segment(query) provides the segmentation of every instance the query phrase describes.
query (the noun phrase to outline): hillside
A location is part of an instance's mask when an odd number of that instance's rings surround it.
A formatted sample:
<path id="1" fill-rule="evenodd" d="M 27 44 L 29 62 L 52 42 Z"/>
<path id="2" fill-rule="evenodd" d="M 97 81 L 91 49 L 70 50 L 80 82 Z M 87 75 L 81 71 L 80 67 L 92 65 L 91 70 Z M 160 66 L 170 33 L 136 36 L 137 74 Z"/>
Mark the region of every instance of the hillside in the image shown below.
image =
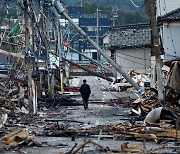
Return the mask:
<path id="1" fill-rule="evenodd" d="M 97 5 L 101 11 L 102 14 L 106 14 L 107 16 L 108 17 L 112 19 L 113 17 L 113 10 L 116 10 L 117 15 L 116 22 L 115 20 L 116 25 L 134 24 L 139 23 L 147 23 L 149 22 L 149 18 L 148 17 L 145 13 L 144 8 L 144 0 L 133 0 L 133 4 L 131 1 L 131 0 L 81 0 L 62 0 L 63 4 L 69 6 L 79 6 L 82 4 L 86 14 L 92 14 L 96 13 Z M 138 7 L 135 6 L 140 6 Z"/>
<path id="2" fill-rule="evenodd" d="M 117 11 L 116 12 L 116 22 L 115 20 L 116 25 L 132 24 L 141 23 L 147 23 L 149 20 L 144 10 L 144 0 L 133 0 L 133 4 L 131 1 L 132 0 L 61 0 L 64 6 L 81 6 L 82 3 L 82 5 L 86 14 L 94 14 L 96 13 L 97 5 L 101 11 L 100 14 L 105 14 L 108 18 L 112 19 L 114 15 L 113 10 Z M 2 23 L 4 17 L 10 18 L 17 18 L 17 16 L 14 9 L 16 8 L 14 7 L 12 7 L 16 5 L 15 1 L 16 2 L 18 0 L 4 0 L 2 1 L 0 1 L 0 8 L 1 12 L 0 19 L 0 23 Z M 10 12 L 7 15 L 7 11 L 6 5 L 7 4 L 9 5 L 11 9 L 7 10 Z M 138 7 L 134 6 L 136 5 L 140 7 Z M 6 4 L 5 5 L 4 1 L 6 2 Z"/>
<path id="3" fill-rule="evenodd" d="M 75 6 L 79 5 L 80 7 L 81 1 L 84 3 L 91 3 L 91 4 L 93 3 L 100 6 L 109 6 L 117 9 L 118 8 L 122 8 L 126 9 L 137 10 L 137 9 L 131 2 L 131 0 L 61 0 L 62 3 L 69 5 L 77 5 Z M 15 5 L 13 4 L 18 0 L 0 0 L 0 3 L 2 7 L 2 3 L 7 2 L 8 5 L 13 5 L 11 4 Z M 133 0 L 134 3 L 138 6 L 142 6 L 144 4 L 144 0 Z"/>
<path id="4" fill-rule="evenodd" d="M 133 10 L 137 10 L 140 8 L 136 8 L 131 2 L 131 0 L 82 0 L 83 3 L 91 3 L 91 4 L 93 3 L 100 6 L 107 6 L 117 9 L 121 9 L 119 8 Z M 71 5 L 79 5 L 81 4 L 81 0 L 62 0 L 63 3 Z M 142 5 L 143 7 L 144 1 L 144 0 L 133 0 L 134 3 L 141 8 Z"/>

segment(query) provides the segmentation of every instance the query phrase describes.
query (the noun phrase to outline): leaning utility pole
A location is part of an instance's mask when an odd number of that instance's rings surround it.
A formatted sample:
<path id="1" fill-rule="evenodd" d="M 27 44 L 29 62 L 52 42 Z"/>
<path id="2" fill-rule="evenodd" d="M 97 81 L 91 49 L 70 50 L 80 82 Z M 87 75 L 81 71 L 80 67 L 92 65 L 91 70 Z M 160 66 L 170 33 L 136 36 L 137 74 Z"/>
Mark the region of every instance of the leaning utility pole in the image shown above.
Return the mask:
<path id="1" fill-rule="evenodd" d="M 139 93 L 140 94 L 142 95 L 144 93 L 137 83 L 134 82 L 133 79 L 132 79 L 123 71 L 121 66 L 116 63 L 108 56 L 106 52 L 99 47 L 83 30 L 67 15 L 62 5 L 59 1 L 56 0 L 55 2 L 55 6 L 57 10 L 59 13 L 60 14 L 71 23 L 72 26 L 85 38 L 97 51 L 101 53 L 101 54 L 115 69 L 130 83 Z"/>
<path id="2" fill-rule="evenodd" d="M 157 80 L 158 97 L 159 101 L 162 102 L 164 101 L 164 87 L 163 83 L 162 68 L 161 54 L 162 54 L 160 50 L 159 43 L 159 37 L 158 28 L 158 24 L 156 16 L 156 0 L 151 0 L 150 5 L 150 16 L 152 32 L 152 53 L 155 57 L 156 66 Z"/>

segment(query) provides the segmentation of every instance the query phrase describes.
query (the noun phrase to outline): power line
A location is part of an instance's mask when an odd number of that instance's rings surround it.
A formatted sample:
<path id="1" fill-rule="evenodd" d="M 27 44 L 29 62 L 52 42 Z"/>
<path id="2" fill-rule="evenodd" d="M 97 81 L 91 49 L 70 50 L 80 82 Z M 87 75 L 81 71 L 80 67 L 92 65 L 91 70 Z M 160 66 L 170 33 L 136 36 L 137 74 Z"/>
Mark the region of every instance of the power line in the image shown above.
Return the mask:
<path id="1" fill-rule="evenodd" d="M 133 5 L 137 8 L 138 8 L 140 7 L 136 5 L 133 1 L 134 0 L 130 0 Z"/>
<path id="2" fill-rule="evenodd" d="M 120 54 L 130 57 L 143 60 L 149 60 L 151 59 L 142 58 L 130 55 L 124 53 L 120 53 Z"/>
<path id="3" fill-rule="evenodd" d="M 129 61 L 130 61 L 137 64 L 142 65 L 146 67 L 147 67 L 147 65 L 134 61 L 121 56 L 117 55 L 116 56 L 126 60 Z"/>

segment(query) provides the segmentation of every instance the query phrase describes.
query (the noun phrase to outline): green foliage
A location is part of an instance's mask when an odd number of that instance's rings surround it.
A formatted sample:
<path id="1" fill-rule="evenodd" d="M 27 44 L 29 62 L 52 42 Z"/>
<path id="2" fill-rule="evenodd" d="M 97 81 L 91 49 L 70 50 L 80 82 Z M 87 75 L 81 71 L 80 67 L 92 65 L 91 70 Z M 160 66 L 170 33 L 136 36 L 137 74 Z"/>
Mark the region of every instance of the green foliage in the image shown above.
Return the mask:
<path id="1" fill-rule="evenodd" d="M 137 8 L 132 4 L 130 0 L 83 0 L 81 1 L 85 4 L 89 3 L 90 4 L 94 4 L 100 6 L 104 6 L 108 7 L 107 6 L 111 7 L 115 9 L 128 9 L 133 11 L 137 11 L 140 9 L 138 8 Z M 80 0 L 66 0 L 65 3 L 66 4 L 77 6 L 79 5 L 80 7 Z M 133 0 L 134 3 L 138 6 L 143 6 L 144 2 L 144 0 Z"/>
<path id="2" fill-rule="evenodd" d="M 124 9 L 118 11 L 118 17 L 117 24 L 120 25 L 129 24 L 144 23 L 148 23 L 149 21 L 149 19 L 147 15 L 142 14 L 138 12 L 134 12 L 127 10 L 122 10 Z"/>
<path id="3" fill-rule="evenodd" d="M 122 9 L 117 9 L 117 13 L 118 17 L 115 23 L 116 23 L 116 25 L 132 24 L 141 23 L 147 23 L 149 22 L 149 18 L 148 17 L 141 9 L 137 11 L 138 10 L 134 10 L 125 8 L 120 8 Z M 97 7 L 101 10 L 100 12 L 101 14 L 105 14 L 108 18 L 112 19 L 113 17 L 113 7 L 108 5 L 99 5 L 101 6 L 96 5 L 98 2 L 102 4 L 105 4 L 106 2 L 112 4 L 116 2 L 117 2 L 118 5 L 121 1 L 124 6 L 130 2 L 128 2 L 123 0 L 119 0 L 118 2 L 115 0 L 110 0 L 106 1 L 106 0 L 103 1 L 99 0 L 99 1 L 97 0 L 96 4 L 94 3 L 84 3 L 83 6 L 84 9 L 86 14 L 95 14 L 96 12 Z M 108 2 L 109 1 L 111 2 Z"/>
<path id="4" fill-rule="evenodd" d="M 92 3 L 84 3 L 83 7 L 85 11 L 86 14 L 92 14 L 96 13 L 97 7 L 98 7 L 100 11 L 101 9 L 101 13 L 103 14 L 107 14 L 108 16 L 108 14 L 112 9 L 112 7 L 108 6 L 97 6 L 96 4 Z"/>
<path id="5" fill-rule="evenodd" d="M 97 6 L 96 4 L 85 3 L 84 5 L 83 3 L 83 7 L 84 9 L 86 14 L 94 14 L 96 12 Z"/>

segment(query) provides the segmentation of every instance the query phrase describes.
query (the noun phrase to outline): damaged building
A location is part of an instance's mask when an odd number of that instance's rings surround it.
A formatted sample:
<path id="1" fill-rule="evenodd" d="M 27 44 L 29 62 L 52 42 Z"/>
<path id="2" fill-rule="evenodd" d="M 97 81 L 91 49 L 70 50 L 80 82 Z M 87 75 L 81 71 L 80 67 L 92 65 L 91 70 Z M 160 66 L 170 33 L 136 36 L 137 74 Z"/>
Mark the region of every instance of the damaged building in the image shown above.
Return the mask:
<path id="1" fill-rule="evenodd" d="M 18 19 L 19 23 L 7 32 L 2 30 L 0 36 L 0 54 L 6 56 L 1 61 L 11 65 L 4 66 L 6 73 L 0 73 L 0 153 L 4 154 L 9 153 L 59 153 L 74 154 L 85 153 L 180 153 L 180 73 L 179 48 L 180 31 L 179 20 L 180 12 L 179 8 L 160 16 L 156 19 L 156 3 L 149 4 L 153 1 L 148 1 L 143 5 L 150 6 L 150 19 L 155 21 L 148 24 L 140 24 L 117 26 L 110 27 L 108 35 L 104 35 L 110 23 L 107 23 L 105 31 L 99 36 L 104 36 L 104 48 L 101 41 L 100 45 L 86 33 L 81 28 L 67 13 L 63 3 L 59 0 L 49 1 L 22 0 L 17 2 L 18 8 L 20 15 Z M 86 52 L 77 51 L 79 48 L 74 49 L 68 41 L 68 31 L 73 28 L 73 35 L 78 36 L 84 39 L 75 41 L 88 42 L 92 51 L 97 51 L 89 57 Z M 85 80 L 90 87 L 91 93 L 89 99 L 89 105 L 85 111 L 83 97 L 80 92 L 80 88 Z M 82 70 L 78 74 L 69 74 L 70 66 Z M 77 55 L 88 62 L 87 66 L 72 59 L 77 59 Z M 76 53 L 76 57 L 68 59 L 71 49 Z M 104 59 L 103 63 L 97 57 L 98 53 Z M 94 19 L 92 28 L 97 30 L 96 23 Z M 68 24 L 62 25 L 61 21 L 68 21 Z M 88 23 L 85 23 L 84 29 L 88 30 Z M 7 56 L 13 57 L 11 63 Z"/>

